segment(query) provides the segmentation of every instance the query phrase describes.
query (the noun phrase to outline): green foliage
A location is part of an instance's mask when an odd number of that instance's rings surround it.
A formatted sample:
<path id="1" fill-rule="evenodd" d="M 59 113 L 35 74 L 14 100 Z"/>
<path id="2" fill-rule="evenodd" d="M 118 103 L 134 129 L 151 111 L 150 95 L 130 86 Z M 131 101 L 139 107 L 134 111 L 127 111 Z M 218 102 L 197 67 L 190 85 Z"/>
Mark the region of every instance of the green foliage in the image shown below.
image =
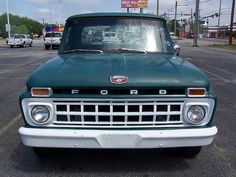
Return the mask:
<path id="1" fill-rule="evenodd" d="M 168 28 L 170 32 L 173 32 L 174 30 L 175 22 L 174 18 L 172 21 L 171 19 L 168 23 Z M 180 26 L 179 22 L 177 20 L 176 25 L 178 29 Z"/>
<path id="2" fill-rule="evenodd" d="M 206 30 L 206 26 L 205 26 L 201 24 L 199 26 L 199 33 L 202 34 L 204 30 L 205 28 Z M 190 28 L 193 29 L 195 28 L 195 23 L 190 22 L 192 23 L 190 23 Z"/>
<path id="3" fill-rule="evenodd" d="M 10 21 L 11 27 L 11 33 L 15 33 L 34 34 L 40 34 L 42 31 L 43 25 L 40 23 L 36 21 L 26 17 L 22 17 L 15 15 L 9 14 Z M 5 25 L 7 22 L 7 17 L 5 12 L 4 14 L 0 15 L 0 37 L 7 37 L 7 33 L 5 29 Z"/>
<path id="4" fill-rule="evenodd" d="M 14 34 L 29 34 L 29 30 L 27 26 L 25 25 L 21 25 L 17 27 L 16 25 L 12 25 L 11 28 L 11 33 Z"/>

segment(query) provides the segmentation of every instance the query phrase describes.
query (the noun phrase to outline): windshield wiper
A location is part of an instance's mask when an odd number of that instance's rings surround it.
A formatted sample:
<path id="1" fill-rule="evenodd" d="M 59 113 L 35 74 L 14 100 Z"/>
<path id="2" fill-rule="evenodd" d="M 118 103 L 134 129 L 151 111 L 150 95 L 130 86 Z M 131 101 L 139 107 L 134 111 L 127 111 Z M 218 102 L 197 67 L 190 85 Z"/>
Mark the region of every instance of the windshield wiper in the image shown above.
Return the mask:
<path id="1" fill-rule="evenodd" d="M 113 49 L 110 51 L 124 52 L 137 53 L 142 53 L 146 54 L 148 52 L 144 50 L 133 49 L 125 48 L 119 48 L 117 49 Z"/>
<path id="2" fill-rule="evenodd" d="M 102 50 L 98 50 L 86 49 L 73 49 L 75 50 L 70 50 L 62 52 L 62 54 L 73 53 L 79 52 L 80 53 L 103 53 L 103 51 Z"/>

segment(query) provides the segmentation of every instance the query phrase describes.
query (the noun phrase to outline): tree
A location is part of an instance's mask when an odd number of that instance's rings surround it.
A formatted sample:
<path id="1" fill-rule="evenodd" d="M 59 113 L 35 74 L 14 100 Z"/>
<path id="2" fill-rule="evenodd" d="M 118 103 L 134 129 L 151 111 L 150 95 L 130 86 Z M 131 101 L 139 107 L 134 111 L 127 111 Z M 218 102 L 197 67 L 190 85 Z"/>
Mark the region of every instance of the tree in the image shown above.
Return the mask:
<path id="1" fill-rule="evenodd" d="M 206 30 L 207 27 L 201 24 L 199 24 L 199 33 L 202 34 L 205 28 Z M 192 23 L 190 23 L 190 28 L 193 29 L 195 28 L 195 23 L 190 22 Z"/>
<path id="2" fill-rule="evenodd" d="M 26 17 L 22 17 L 15 15 L 9 14 L 10 21 L 11 25 L 11 29 L 12 33 L 17 33 L 32 34 L 39 34 L 42 32 L 43 26 L 42 24 L 36 21 Z M 6 13 L 0 15 L 0 37 L 7 37 L 7 33 L 5 27 L 6 22 L 7 24 L 7 20 Z"/>
<path id="3" fill-rule="evenodd" d="M 174 30 L 175 22 L 174 18 L 172 21 L 171 19 L 168 23 L 168 28 L 170 32 L 173 32 Z M 180 28 L 180 25 L 178 21 L 177 22 L 177 26 L 176 24 L 177 29 Z"/>
<path id="4" fill-rule="evenodd" d="M 18 33 L 21 34 L 28 34 L 29 32 L 29 30 L 27 26 L 26 25 L 22 25 L 18 27 Z"/>

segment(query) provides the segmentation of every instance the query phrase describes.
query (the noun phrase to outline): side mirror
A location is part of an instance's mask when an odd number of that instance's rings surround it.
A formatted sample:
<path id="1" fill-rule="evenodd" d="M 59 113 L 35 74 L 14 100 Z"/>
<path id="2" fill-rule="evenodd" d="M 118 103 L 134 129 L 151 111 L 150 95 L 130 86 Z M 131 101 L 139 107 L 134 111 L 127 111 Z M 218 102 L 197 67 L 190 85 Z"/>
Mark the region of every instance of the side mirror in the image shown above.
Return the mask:
<path id="1" fill-rule="evenodd" d="M 174 45 L 175 55 L 178 56 L 179 56 L 180 52 L 180 46 L 176 44 Z"/>

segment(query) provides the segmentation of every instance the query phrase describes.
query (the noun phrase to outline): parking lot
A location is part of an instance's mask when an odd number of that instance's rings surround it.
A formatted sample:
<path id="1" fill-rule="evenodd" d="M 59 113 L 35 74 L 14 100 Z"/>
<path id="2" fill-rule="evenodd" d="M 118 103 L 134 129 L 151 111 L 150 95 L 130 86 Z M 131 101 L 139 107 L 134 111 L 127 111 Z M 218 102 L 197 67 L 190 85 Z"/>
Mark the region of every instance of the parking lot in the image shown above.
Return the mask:
<path id="1" fill-rule="evenodd" d="M 51 176 L 108 176 L 140 176 L 144 177 L 159 176 L 166 176 L 177 177 L 184 176 L 188 177 L 192 176 L 223 177 L 231 177 L 236 176 L 236 142 L 235 138 L 236 132 L 236 96 L 235 92 L 236 88 L 236 52 L 220 49 L 210 48 L 206 46 L 202 40 L 201 47 L 197 48 L 192 47 L 192 40 L 184 40 L 179 42 L 181 49 L 181 57 L 198 66 L 201 70 L 207 74 L 211 81 L 213 91 L 217 94 L 218 102 L 214 123 L 218 128 L 218 133 L 213 143 L 209 146 L 203 148 L 201 153 L 195 158 L 191 159 L 182 157 L 169 150 L 158 149 L 156 150 L 61 150 L 46 159 L 38 159 L 30 148 L 23 146 L 17 133 L 18 129 L 23 123 L 20 113 L 18 101 L 18 97 L 21 91 L 25 89 L 25 81 L 32 71 L 38 66 L 56 54 L 58 50 L 44 50 L 43 42 L 39 41 L 33 44 L 33 47 L 19 48 L 9 48 L 4 44 L 0 44 L 0 130 L 0 176 Z"/>

